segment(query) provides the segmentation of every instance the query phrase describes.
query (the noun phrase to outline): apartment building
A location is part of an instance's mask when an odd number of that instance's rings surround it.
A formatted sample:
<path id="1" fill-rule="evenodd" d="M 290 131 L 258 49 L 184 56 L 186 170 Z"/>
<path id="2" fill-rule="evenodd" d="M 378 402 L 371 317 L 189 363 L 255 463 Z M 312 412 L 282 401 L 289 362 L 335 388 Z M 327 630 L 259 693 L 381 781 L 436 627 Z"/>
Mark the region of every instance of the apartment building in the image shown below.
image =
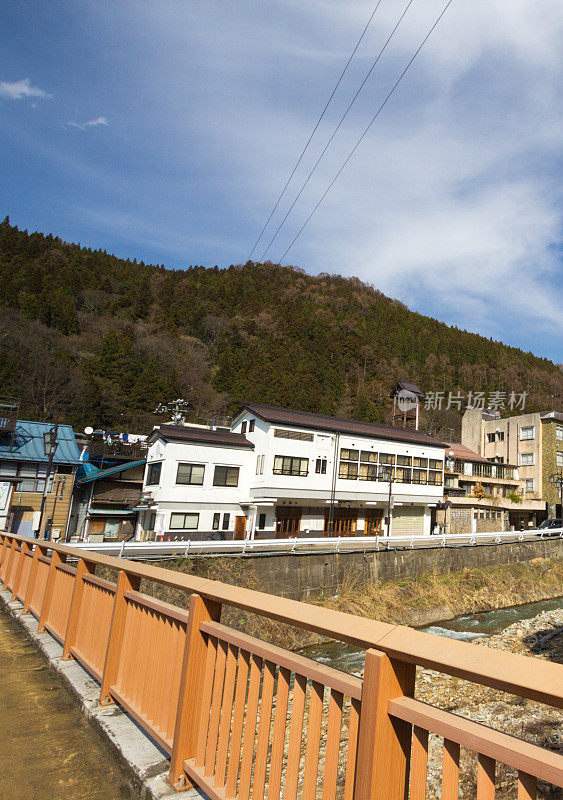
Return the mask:
<path id="1" fill-rule="evenodd" d="M 514 465 L 491 461 L 459 443 L 450 443 L 446 452 L 444 483 L 444 502 L 437 512 L 437 522 L 445 533 L 476 533 L 488 531 L 508 531 L 513 527 L 519 529 L 526 526 L 530 517 L 534 521 L 545 509 L 541 500 L 523 499 L 520 493 L 519 469 Z"/>
<path id="2" fill-rule="evenodd" d="M 537 500 L 543 504 L 543 518 L 561 516 L 561 508 L 555 485 L 549 481 L 549 476 L 563 468 L 563 413 L 555 411 L 529 413 L 500 419 L 499 411 L 472 409 L 465 412 L 462 421 L 462 443 L 480 455 L 498 463 L 511 463 L 519 468 L 520 492 L 524 501 Z M 532 521 L 532 515 L 528 515 L 527 523 Z"/>
<path id="3" fill-rule="evenodd" d="M 149 445 L 142 501 L 147 509 L 142 513 L 137 537 L 170 539 L 219 537 L 250 538 L 338 535 L 369 535 L 391 533 L 431 533 L 436 507 L 443 499 L 444 452 L 447 445 L 415 430 L 390 427 L 249 403 L 234 417 L 230 430 L 187 426 L 161 425 L 148 438 Z"/>

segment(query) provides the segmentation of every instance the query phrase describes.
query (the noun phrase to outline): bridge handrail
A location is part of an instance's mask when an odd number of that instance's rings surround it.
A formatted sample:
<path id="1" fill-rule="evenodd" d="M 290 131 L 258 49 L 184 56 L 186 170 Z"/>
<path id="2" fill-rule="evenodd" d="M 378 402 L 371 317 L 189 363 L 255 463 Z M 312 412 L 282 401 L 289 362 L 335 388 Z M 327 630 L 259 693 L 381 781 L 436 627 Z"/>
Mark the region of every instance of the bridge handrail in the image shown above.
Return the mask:
<path id="1" fill-rule="evenodd" d="M 90 552 L 86 559 L 93 564 L 125 572 L 131 576 L 200 595 L 208 600 L 237 608 L 365 649 L 376 648 L 394 656 L 400 656 L 413 663 L 457 677 L 464 678 L 529 699 L 535 699 L 563 709 L 563 684 L 557 684 L 556 680 L 561 674 L 559 666 L 544 661 L 535 661 L 532 675 L 528 657 L 492 649 L 487 652 L 487 664 L 482 664 L 482 650 L 468 643 L 450 639 L 437 640 L 434 635 L 415 630 L 407 626 L 389 624 L 302 602 L 150 565 Z M 78 559 L 86 558 L 81 550 L 68 545 L 41 542 L 41 547 Z M 4 533 L 8 539 L 33 545 L 38 543 L 36 539 Z"/>
<path id="2" fill-rule="evenodd" d="M 0 580 L 39 621 L 39 630 L 46 629 L 63 644 L 63 658 L 75 658 L 101 682 L 100 702 L 118 702 L 171 754 L 171 781 L 176 785 L 189 780 L 209 792 L 216 785 L 244 788 L 250 780 L 255 748 L 243 741 L 242 715 L 258 726 L 254 780 L 265 784 L 274 686 L 278 687 L 280 709 L 292 685 L 297 729 L 301 730 L 306 696 L 309 729 L 303 793 L 312 799 L 321 742 L 321 722 L 325 690 L 330 693 L 325 776 L 329 788 L 336 785 L 334 758 L 338 759 L 342 714 L 349 714 L 347 777 L 352 774 L 349 800 L 405 797 L 381 778 L 392 765 L 397 783 L 409 781 L 409 757 L 412 736 L 413 760 L 410 780 L 420 780 L 431 726 L 417 707 L 415 723 L 395 700 L 413 697 L 416 666 L 420 666 L 563 709 L 563 670 L 560 665 L 473 644 L 444 639 L 403 626 L 375 621 L 293 600 L 74 547 L 0 532 Z M 223 604 L 358 646 L 368 652 L 360 701 L 355 679 L 339 679 L 335 671 L 315 664 L 309 668 L 300 657 L 225 627 L 220 621 Z M 141 593 L 141 579 L 191 593 L 189 612 Z M 448 768 L 442 795 L 447 798 L 459 772 L 459 746 L 453 733 L 443 741 Z M 301 735 L 291 723 L 286 781 L 297 782 Z M 563 784 L 563 756 L 548 757 L 550 778 Z M 118 571 L 117 583 L 95 577 L 96 566 Z M 454 715 L 444 711 L 451 731 L 470 736 Z M 241 748 L 240 771 L 227 760 L 234 743 Z M 272 734 L 279 744 L 285 742 L 285 715 Z M 273 746 L 270 779 L 276 782 L 280 765 Z M 523 771 L 518 780 L 528 791 L 537 777 Z M 248 700 L 243 699 L 236 685 L 250 676 Z M 542 758 L 538 749 L 527 763 L 532 765 Z M 256 717 L 259 701 L 264 712 Z M 77 566 L 64 563 L 76 558 Z"/>
<path id="3" fill-rule="evenodd" d="M 277 553 L 350 552 L 368 550 L 457 546 L 476 546 L 480 544 L 493 543 L 535 541 L 553 537 L 563 538 L 563 529 L 548 531 L 535 530 L 531 531 L 487 532 L 461 534 L 431 535 L 410 534 L 386 536 L 312 537 L 308 536 L 299 538 L 273 539 L 215 540 L 217 539 L 162 541 L 158 540 L 118 542 L 75 542 L 72 546 L 85 551 L 93 551 L 120 555 L 150 554 L 157 553 L 164 555 L 227 554 Z"/>

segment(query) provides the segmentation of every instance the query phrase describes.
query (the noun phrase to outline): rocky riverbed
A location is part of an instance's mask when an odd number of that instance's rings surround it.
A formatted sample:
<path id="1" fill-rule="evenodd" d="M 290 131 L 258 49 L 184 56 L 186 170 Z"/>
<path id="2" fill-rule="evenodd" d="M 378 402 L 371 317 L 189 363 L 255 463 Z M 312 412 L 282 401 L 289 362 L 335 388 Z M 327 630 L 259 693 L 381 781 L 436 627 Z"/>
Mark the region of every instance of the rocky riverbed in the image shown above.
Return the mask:
<path id="1" fill-rule="evenodd" d="M 536 702 L 523 699 L 458 679 L 445 676 L 426 669 L 418 669 L 417 674 L 416 698 L 477 722 L 482 723 L 563 754 L 563 719 L 560 712 Z M 563 663 L 563 610 L 542 613 L 531 619 L 519 621 L 497 634 L 476 639 L 475 644 Z M 442 759 L 442 740 L 431 736 L 429 748 L 429 798 L 440 798 Z M 462 749 L 460 765 L 460 797 L 468 800 L 476 796 L 476 756 Z M 497 764 L 497 799 L 508 800 L 516 797 L 516 772 Z M 563 793 L 560 789 L 539 783 L 538 797 L 554 800 L 563 798 Z"/>

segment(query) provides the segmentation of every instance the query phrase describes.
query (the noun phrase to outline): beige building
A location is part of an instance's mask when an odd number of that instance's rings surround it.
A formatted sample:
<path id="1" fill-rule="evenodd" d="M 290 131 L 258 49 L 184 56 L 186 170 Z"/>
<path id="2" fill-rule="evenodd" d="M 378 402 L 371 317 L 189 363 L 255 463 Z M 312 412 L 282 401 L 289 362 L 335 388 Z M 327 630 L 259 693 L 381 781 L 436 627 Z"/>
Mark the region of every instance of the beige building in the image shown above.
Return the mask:
<path id="1" fill-rule="evenodd" d="M 540 501 L 544 510 L 541 518 L 561 516 L 561 508 L 555 485 L 549 481 L 550 476 L 563 468 L 563 413 L 554 411 L 529 413 L 500 419 L 500 412 L 480 409 L 472 409 L 465 412 L 462 422 L 462 443 L 483 457 L 498 463 L 511 463 L 518 467 L 521 494 L 523 501 Z"/>
<path id="2" fill-rule="evenodd" d="M 475 533 L 495 531 L 508 531 L 513 526 L 518 529 L 526 527 L 530 518 L 534 521 L 544 507 L 540 500 L 523 500 L 520 491 L 519 469 L 514 465 L 491 461 L 459 443 L 450 443 L 446 452 L 444 479 L 444 503 L 439 506 L 436 515 L 436 521 L 444 533 Z"/>

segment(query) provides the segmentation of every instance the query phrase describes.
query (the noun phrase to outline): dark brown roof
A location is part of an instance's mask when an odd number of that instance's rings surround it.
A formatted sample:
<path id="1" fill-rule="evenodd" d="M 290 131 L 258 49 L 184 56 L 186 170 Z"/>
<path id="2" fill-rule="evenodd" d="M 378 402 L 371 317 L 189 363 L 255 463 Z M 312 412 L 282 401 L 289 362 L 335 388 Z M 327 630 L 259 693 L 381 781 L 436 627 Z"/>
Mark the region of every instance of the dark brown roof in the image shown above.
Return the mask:
<path id="1" fill-rule="evenodd" d="M 393 391 L 391 392 L 390 397 L 394 397 L 401 390 L 409 392 L 414 395 L 420 399 L 424 397 L 424 395 L 417 385 L 411 382 L 403 380 L 399 380 L 397 384 Z"/>
<path id="2" fill-rule="evenodd" d="M 244 435 L 231 432 L 227 430 L 218 430 L 188 426 L 170 425 L 166 424 L 154 429 L 147 439 L 147 443 L 152 443 L 159 438 L 169 441 L 183 441 L 193 443 L 223 445 L 233 447 L 238 447 L 254 449 L 254 445 Z"/>
<path id="3" fill-rule="evenodd" d="M 268 422 L 299 427 L 312 428 L 335 432 L 354 434 L 361 436 L 385 439 L 446 448 L 446 444 L 423 433 L 410 429 L 387 426 L 371 423 L 345 419 L 308 412 L 280 408 L 259 404 L 247 403 L 243 408 Z"/>

